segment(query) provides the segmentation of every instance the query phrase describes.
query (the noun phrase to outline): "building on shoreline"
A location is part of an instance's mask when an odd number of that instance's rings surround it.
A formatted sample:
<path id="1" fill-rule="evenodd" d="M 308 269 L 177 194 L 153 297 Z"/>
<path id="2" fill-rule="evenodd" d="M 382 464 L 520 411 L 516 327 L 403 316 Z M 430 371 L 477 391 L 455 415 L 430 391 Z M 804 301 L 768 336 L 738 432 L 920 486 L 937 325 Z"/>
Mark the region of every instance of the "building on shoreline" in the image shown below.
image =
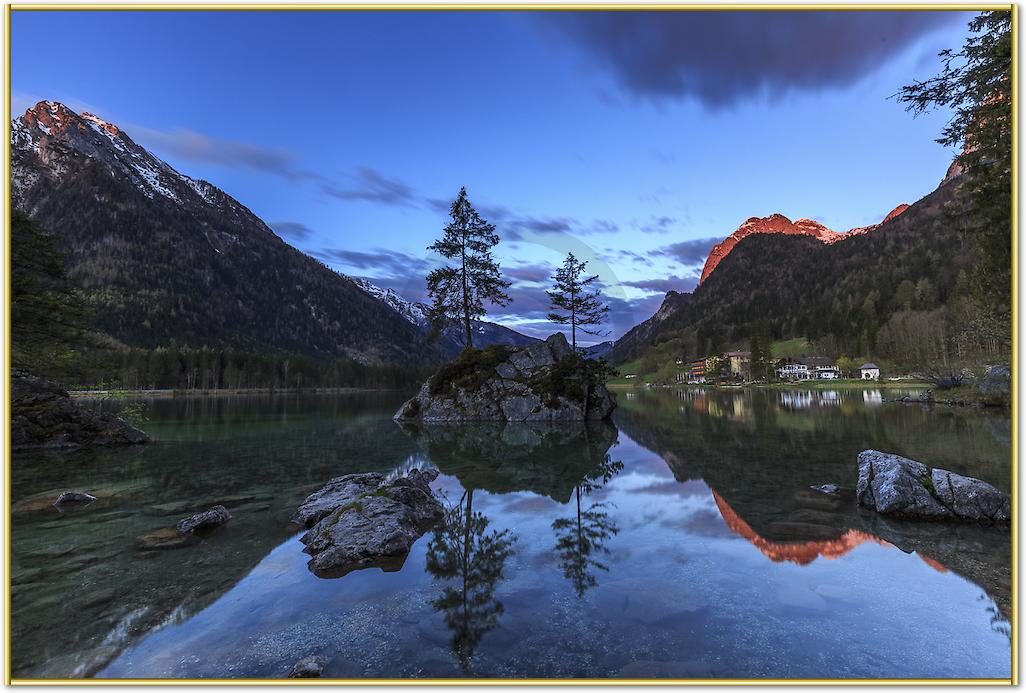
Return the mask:
<path id="1" fill-rule="evenodd" d="M 880 370 L 878 366 L 870 361 L 861 365 L 859 368 L 860 379 L 867 380 L 880 380 Z"/>

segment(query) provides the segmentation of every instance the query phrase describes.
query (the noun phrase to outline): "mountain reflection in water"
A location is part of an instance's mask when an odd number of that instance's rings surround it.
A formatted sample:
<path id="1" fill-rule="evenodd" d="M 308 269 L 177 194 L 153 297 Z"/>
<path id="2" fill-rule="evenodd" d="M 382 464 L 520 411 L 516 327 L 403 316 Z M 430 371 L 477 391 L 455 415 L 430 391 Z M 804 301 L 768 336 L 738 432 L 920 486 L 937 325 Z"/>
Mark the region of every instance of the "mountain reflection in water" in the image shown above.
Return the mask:
<path id="1" fill-rule="evenodd" d="M 809 488 L 822 483 L 854 486 L 857 452 L 868 447 L 897 452 L 1008 488 L 1010 422 L 994 413 L 884 404 L 856 389 L 797 407 L 779 391 L 621 392 L 615 425 L 481 425 L 400 429 L 388 419 L 402 399 L 401 394 L 152 402 L 149 411 L 156 443 L 145 450 L 16 455 L 13 466 L 13 676 L 282 677 L 300 657 L 318 653 L 328 661 L 325 677 L 900 677 L 1005 677 L 1009 672 L 1010 542 L 1008 533 L 990 528 L 892 522 L 861 512 L 850 495 L 828 496 Z M 310 575 L 290 515 L 305 495 L 336 475 L 366 471 L 394 472 L 435 465 L 447 509 L 444 520 L 415 544 L 403 568 L 394 574 L 370 568 L 333 580 Z M 233 520 L 201 542 L 172 550 L 149 548 L 138 539 L 219 498 L 230 501 Z M 61 515 L 49 505 L 49 495 L 68 488 L 100 491 L 100 500 L 76 514 Z"/>

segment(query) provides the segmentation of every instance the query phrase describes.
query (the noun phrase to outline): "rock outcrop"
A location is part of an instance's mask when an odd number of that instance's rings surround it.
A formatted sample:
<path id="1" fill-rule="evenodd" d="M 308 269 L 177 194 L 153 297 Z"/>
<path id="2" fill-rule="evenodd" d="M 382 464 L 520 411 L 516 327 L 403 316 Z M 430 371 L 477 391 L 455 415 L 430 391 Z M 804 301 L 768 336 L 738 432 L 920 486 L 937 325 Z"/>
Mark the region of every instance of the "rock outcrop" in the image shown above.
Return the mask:
<path id="1" fill-rule="evenodd" d="M 13 449 L 44 448 L 63 448 L 136 444 L 150 441 L 145 433 L 117 416 L 91 411 L 74 402 L 65 390 L 54 383 L 21 371 L 13 371 L 12 376 L 12 409 L 11 440 Z"/>
<path id="2" fill-rule="evenodd" d="M 856 491 L 859 504 L 880 513 L 911 519 L 932 520 L 950 520 L 991 524 L 1008 524 L 1011 516 L 1010 496 L 985 482 L 941 469 L 932 469 L 922 463 L 896 455 L 870 450 L 859 453 L 859 473 Z"/>
<path id="3" fill-rule="evenodd" d="M 379 567 L 388 572 L 401 568 L 413 544 L 443 516 L 443 508 L 428 486 L 437 476 L 437 470 L 410 470 L 406 476 L 390 480 L 380 473 L 351 474 L 336 478 L 308 497 L 293 516 L 292 521 L 310 529 L 301 539 L 311 557 L 307 567 L 320 577 L 340 577 L 353 570 L 370 567 Z"/>
<path id="4" fill-rule="evenodd" d="M 554 334 L 542 342 L 516 348 L 496 346 L 464 352 L 458 359 L 444 366 L 424 384 L 418 394 L 403 404 L 394 418 L 398 421 L 448 422 L 487 421 L 507 421 L 522 422 L 603 420 L 609 417 L 616 405 L 614 397 L 603 384 L 604 364 L 575 355 L 563 334 Z"/>

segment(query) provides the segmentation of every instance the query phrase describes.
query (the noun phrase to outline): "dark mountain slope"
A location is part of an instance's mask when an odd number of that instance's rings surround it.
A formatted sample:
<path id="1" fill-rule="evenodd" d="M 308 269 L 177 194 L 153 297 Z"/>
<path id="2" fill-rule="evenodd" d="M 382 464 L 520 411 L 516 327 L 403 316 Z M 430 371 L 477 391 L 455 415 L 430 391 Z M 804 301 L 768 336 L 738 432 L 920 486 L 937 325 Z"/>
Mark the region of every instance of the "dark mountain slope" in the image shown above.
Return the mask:
<path id="1" fill-rule="evenodd" d="M 437 348 L 426 344 L 421 332 L 395 311 L 322 264 L 286 244 L 247 208 L 209 183 L 184 176 L 142 148 L 117 127 L 87 114 L 78 115 L 58 102 L 42 102 L 12 122 L 12 194 L 14 206 L 54 234 L 68 258 L 71 277 L 84 288 L 100 329 L 126 345 L 151 349 L 175 341 L 180 346 L 226 347 L 267 353 L 300 354 L 315 358 L 347 357 L 368 363 L 433 361 L 440 358 Z"/>
<path id="2" fill-rule="evenodd" d="M 926 278 L 923 294 L 912 307 L 928 310 L 944 304 L 955 290 L 960 270 L 968 270 L 971 250 L 959 230 L 965 201 L 959 193 L 959 180 L 938 189 L 870 233 L 828 245 L 803 235 L 757 234 L 742 239 L 694 293 L 668 293 L 658 313 L 620 338 L 612 350 L 615 362 L 636 358 L 652 347 L 675 338 L 681 340 L 681 352 L 696 355 L 734 346 L 746 340 L 763 324 L 775 339 L 804 336 L 816 339 L 833 339 L 837 349 L 857 352 L 871 349 L 879 328 L 897 311 L 909 307 L 906 297 L 898 297 L 898 286 L 907 281 L 914 285 Z"/>

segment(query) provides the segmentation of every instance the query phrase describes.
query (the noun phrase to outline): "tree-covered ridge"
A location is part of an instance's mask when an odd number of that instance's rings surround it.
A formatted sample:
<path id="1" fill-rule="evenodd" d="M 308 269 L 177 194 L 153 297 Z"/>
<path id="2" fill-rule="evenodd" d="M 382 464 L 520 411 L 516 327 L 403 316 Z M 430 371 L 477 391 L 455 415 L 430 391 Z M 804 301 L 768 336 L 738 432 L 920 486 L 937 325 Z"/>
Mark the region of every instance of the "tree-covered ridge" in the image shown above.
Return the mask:
<path id="1" fill-rule="evenodd" d="M 759 333 L 775 340 L 807 335 L 825 353 L 879 354 L 910 365 L 951 361 L 974 354 L 998 354 L 1008 345 L 977 328 L 969 281 L 973 245 L 965 230 L 969 203 L 962 178 L 943 186 L 873 232 L 829 246 L 801 236 L 755 235 L 744 239 L 693 294 L 669 293 L 657 315 L 629 332 L 615 346 L 614 357 L 619 363 L 639 357 L 647 351 L 671 346 L 678 355 L 694 357 L 737 347 Z"/>
<path id="2" fill-rule="evenodd" d="M 12 175 L 14 205 L 52 235 L 66 258 L 70 278 L 79 286 L 94 315 L 96 327 L 125 346 L 151 349 L 175 343 L 188 348 L 227 348 L 281 356 L 297 354 L 320 360 L 347 358 L 366 363 L 432 362 L 440 357 L 418 330 L 394 311 L 324 265 L 286 244 L 247 208 L 209 184 L 182 176 L 123 135 L 105 133 L 62 105 L 44 102 L 15 122 Z M 150 178 L 139 178 L 138 171 L 147 171 Z"/>

